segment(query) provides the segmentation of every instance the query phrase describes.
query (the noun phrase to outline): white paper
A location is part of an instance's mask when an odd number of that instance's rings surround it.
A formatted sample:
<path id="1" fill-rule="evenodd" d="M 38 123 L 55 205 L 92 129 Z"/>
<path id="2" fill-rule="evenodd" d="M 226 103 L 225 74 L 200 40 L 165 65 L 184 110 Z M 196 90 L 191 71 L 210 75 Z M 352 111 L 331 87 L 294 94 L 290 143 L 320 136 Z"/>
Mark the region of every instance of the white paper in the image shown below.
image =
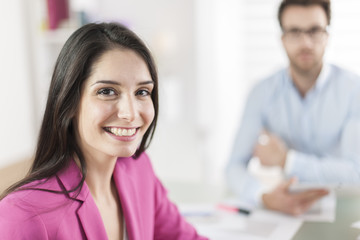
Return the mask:
<path id="1" fill-rule="evenodd" d="M 267 239 L 280 240 L 287 240 L 292 238 L 298 230 L 302 223 L 301 219 L 270 211 L 259 209 L 260 210 L 255 210 L 249 215 L 219 210 L 214 207 L 204 206 L 200 206 L 188 207 L 180 206 L 180 210 L 184 215 L 189 223 L 193 225 L 201 235 L 208 237 L 213 240 L 236 240 L 240 239 L 253 240 L 263 240 Z"/>
<path id="2" fill-rule="evenodd" d="M 360 221 L 356 221 L 358 222 L 355 222 L 350 226 L 354 228 L 360 229 Z M 360 240 L 360 235 L 359 235 L 356 240 Z"/>
<path id="3" fill-rule="evenodd" d="M 272 232 L 267 236 L 263 239 L 280 240 L 284 240 L 291 239 L 299 229 L 303 223 L 302 219 L 283 214 L 278 212 L 261 209 L 255 211 L 250 217 L 250 221 L 265 222 L 272 223 L 276 223 L 276 226 L 273 227 Z"/>
<path id="4" fill-rule="evenodd" d="M 356 221 L 358 222 L 354 222 L 351 226 L 351 227 L 360 229 L 360 221 Z"/>

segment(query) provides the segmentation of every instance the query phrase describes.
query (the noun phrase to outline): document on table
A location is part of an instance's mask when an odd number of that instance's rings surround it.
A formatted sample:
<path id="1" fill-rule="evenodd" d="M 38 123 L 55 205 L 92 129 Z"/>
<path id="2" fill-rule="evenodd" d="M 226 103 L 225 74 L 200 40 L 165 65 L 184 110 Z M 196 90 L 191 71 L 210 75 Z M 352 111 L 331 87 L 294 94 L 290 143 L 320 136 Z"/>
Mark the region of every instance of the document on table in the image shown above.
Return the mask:
<path id="1" fill-rule="evenodd" d="M 330 193 L 320 200 L 310 209 L 304 214 L 297 217 L 291 216 L 277 212 L 264 209 L 255 209 L 247 208 L 245 204 L 232 199 L 228 199 L 222 203 L 225 205 L 245 207 L 251 211 L 249 215 L 236 212 L 231 212 L 223 211 L 214 205 L 180 205 L 180 211 L 186 218 L 197 230 L 201 234 L 208 237 L 213 240 L 236 240 L 240 239 L 253 240 L 263 240 L 267 239 L 280 240 L 287 240 L 292 239 L 304 221 L 327 222 L 332 222 L 335 220 L 336 200 L 336 195 L 333 189 L 328 188 Z M 303 185 L 292 188 L 293 192 L 311 188 L 320 188 L 315 186 Z"/>
<path id="2" fill-rule="evenodd" d="M 301 226 L 303 220 L 275 212 L 262 209 L 253 210 L 251 214 L 249 215 L 238 213 L 222 211 L 217 210 L 214 206 L 195 206 L 191 207 L 187 206 L 180 206 L 180 210 L 186 218 L 197 230 L 200 234 L 208 237 L 213 240 L 236 240 L 240 239 L 255 240 L 272 240 L 288 240 L 292 238 Z"/>

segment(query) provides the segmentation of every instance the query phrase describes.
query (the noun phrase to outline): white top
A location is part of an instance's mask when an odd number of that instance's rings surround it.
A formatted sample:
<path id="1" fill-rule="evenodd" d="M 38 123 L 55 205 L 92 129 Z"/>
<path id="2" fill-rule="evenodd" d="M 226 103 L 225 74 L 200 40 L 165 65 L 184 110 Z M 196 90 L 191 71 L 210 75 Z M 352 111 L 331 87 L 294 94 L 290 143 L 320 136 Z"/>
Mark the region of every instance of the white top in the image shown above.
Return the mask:
<path id="1" fill-rule="evenodd" d="M 123 217 L 123 240 L 128 240 L 128 237 L 126 229 L 126 224 L 124 216 Z"/>

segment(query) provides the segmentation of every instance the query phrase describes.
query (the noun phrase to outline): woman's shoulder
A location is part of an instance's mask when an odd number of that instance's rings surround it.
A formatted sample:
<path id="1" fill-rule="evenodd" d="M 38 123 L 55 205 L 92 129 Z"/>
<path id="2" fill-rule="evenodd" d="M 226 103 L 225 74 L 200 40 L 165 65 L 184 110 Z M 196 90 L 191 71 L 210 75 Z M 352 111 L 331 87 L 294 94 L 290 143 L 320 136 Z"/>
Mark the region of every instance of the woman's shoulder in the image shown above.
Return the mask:
<path id="1" fill-rule="evenodd" d="M 33 208 L 26 203 L 22 201 L 21 197 L 28 195 L 29 193 L 24 191 L 24 192 L 19 191 L 10 194 L 0 201 L 0 239 L 10 239 L 14 240 L 21 239 L 30 239 L 33 237 L 37 239 L 46 239 L 46 231 L 44 227 L 44 223 L 40 217 Z"/>
<path id="2" fill-rule="evenodd" d="M 22 218 L 30 217 L 34 215 L 41 215 L 42 212 L 46 212 L 48 213 L 57 208 L 66 204 L 66 196 L 60 192 L 62 191 L 61 187 L 58 183 L 56 177 L 52 177 L 45 180 L 40 180 L 32 182 L 21 187 L 17 190 L 9 194 L 5 198 L 0 201 L 0 217 L 15 218 Z"/>
<path id="3" fill-rule="evenodd" d="M 8 195 L 0 201 L 0 229 L 8 229 L 5 231 L 0 233 L 0 239 L 11 239 L 7 237 L 26 232 L 30 232 L 34 229 L 38 230 L 32 234 L 27 236 L 40 236 L 39 234 L 48 234 L 56 232 L 58 228 L 66 217 L 69 212 L 69 210 L 78 208 L 74 205 L 78 202 L 70 199 L 63 193 L 56 177 L 53 177 L 46 180 L 35 181 L 25 185 L 20 189 L 13 192 Z M 23 239 L 22 236 L 11 238 L 12 239 Z M 40 237 L 35 239 L 43 239 L 41 236 Z"/>
<path id="4" fill-rule="evenodd" d="M 28 219 L 33 217 L 35 213 L 35 206 L 41 203 L 35 204 L 30 204 L 28 200 L 29 198 L 33 198 L 31 202 L 33 203 L 40 202 L 40 199 L 38 198 L 35 199 L 33 194 L 30 192 L 36 192 L 33 190 L 18 190 L 11 193 L 4 198 L 0 202 L 0 220 L 2 223 L 7 222 L 23 222 L 22 220 Z"/>

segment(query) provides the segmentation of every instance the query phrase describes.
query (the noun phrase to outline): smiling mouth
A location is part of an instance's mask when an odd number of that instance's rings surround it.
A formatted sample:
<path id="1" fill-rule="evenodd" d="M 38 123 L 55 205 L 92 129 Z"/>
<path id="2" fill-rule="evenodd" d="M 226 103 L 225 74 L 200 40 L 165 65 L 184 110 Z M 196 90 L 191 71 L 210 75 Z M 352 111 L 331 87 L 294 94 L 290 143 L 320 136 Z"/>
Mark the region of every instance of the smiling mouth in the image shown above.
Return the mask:
<path id="1" fill-rule="evenodd" d="M 108 127 L 104 127 L 104 129 L 105 131 L 117 136 L 131 136 L 135 135 L 135 134 L 137 130 L 137 128 L 128 129 L 120 128 Z"/>

